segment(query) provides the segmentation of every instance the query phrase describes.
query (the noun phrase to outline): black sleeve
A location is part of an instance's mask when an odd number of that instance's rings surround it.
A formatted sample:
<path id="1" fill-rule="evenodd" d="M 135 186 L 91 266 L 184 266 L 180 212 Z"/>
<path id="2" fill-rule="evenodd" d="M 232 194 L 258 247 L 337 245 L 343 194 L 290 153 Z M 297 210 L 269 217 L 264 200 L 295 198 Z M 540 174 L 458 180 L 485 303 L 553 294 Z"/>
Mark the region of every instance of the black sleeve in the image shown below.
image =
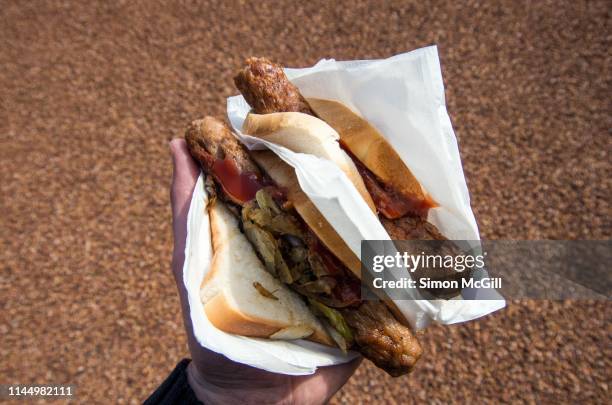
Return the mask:
<path id="1" fill-rule="evenodd" d="M 144 403 L 144 405 L 155 405 L 159 404 L 168 405 L 178 404 L 193 405 L 204 405 L 196 397 L 187 380 L 186 369 L 191 359 L 182 359 L 177 365 L 170 375 L 166 379 L 148 399 Z"/>

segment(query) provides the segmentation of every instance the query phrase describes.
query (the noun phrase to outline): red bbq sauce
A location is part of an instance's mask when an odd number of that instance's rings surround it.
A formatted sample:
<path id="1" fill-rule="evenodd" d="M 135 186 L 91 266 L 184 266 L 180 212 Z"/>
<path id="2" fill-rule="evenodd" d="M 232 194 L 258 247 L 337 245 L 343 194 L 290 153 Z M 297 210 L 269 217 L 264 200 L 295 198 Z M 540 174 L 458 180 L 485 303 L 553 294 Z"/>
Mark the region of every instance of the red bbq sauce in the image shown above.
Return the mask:
<path id="1" fill-rule="evenodd" d="M 354 156 L 344 142 L 340 141 L 340 147 L 351 157 L 364 181 L 366 187 L 372 198 L 377 210 L 385 217 L 389 219 L 396 219 L 408 215 L 414 217 L 426 218 L 429 209 L 436 207 L 436 203 L 428 196 L 423 199 L 408 195 L 400 192 L 389 185 L 380 181 L 377 176 L 373 173 L 358 159 Z"/>
<path id="2" fill-rule="evenodd" d="M 231 158 L 227 157 L 224 159 L 219 159 L 215 160 L 212 166 L 212 170 L 219 181 L 225 192 L 238 201 L 245 203 L 253 199 L 258 190 L 265 187 L 265 182 L 258 174 L 251 172 L 240 172 L 238 166 Z"/>

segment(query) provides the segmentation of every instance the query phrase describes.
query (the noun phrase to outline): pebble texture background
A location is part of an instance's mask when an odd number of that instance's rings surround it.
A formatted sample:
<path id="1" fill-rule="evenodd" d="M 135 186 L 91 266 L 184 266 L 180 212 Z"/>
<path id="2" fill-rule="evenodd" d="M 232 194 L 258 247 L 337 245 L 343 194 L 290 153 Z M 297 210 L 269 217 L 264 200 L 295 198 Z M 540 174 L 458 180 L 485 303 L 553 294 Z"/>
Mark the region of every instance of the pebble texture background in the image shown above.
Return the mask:
<path id="1" fill-rule="evenodd" d="M 57 1 L 41 2 L 3 1 L 0 11 L 0 337 L 0 383 L 75 383 L 81 402 L 140 402 L 154 390 L 180 359 L 188 355 L 170 263 L 172 244 L 168 188 L 172 171 L 166 142 L 181 135 L 188 122 L 206 114 L 223 115 L 226 97 L 236 93 L 230 77 L 246 56 L 263 54 L 288 66 L 307 66 L 326 56 L 338 59 L 380 58 L 434 43 L 439 46 L 450 114 L 456 130 L 474 208 L 484 238 L 529 239 L 610 238 L 610 187 L 611 69 L 610 3 L 606 1 L 506 1 L 502 2 L 458 1 L 384 3 L 355 1 L 173 3 L 148 1 L 79 2 Z M 426 355 L 410 378 L 391 379 L 367 363 L 333 399 L 333 403 L 491 402 L 504 401 L 602 403 L 609 397 L 612 325 L 608 302 L 547 302 L 521 301 L 479 322 L 449 327 L 432 327 L 422 336 Z"/>

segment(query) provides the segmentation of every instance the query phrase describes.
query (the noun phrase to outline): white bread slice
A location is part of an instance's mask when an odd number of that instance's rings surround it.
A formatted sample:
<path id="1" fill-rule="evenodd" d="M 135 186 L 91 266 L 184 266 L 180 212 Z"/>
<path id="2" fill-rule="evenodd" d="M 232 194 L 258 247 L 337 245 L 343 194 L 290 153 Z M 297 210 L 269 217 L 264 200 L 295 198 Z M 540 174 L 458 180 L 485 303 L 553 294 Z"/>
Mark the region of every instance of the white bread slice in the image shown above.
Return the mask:
<path id="1" fill-rule="evenodd" d="M 283 187 L 287 195 L 288 200 L 293 204 L 294 208 L 319 239 L 355 276 L 361 279 L 361 261 L 346 244 L 300 188 L 294 169 L 283 161 L 272 152 L 267 150 L 259 151 L 254 150 L 249 153 L 255 161 L 270 177 L 277 185 Z M 397 319 L 405 325 L 410 326 L 408 321 L 391 299 L 379 290 L 373 290 L 389 307 Z"/>
<path id="2" fill-rule="evenodd" d="M 332 161 L 344 172 L 373 212 L 377 212 L 374 203 L 366 188 L 362 178 L 352 160 L 345 151 L 341 149 L 338 141 L 340 138 L 337 132 L 323 120 L 307 114 L 296 112 L 285 112 L 261 115 L 250 113 L 247 117 L 243 125 L 242 131 L 246 134 L 272 142 L 285 147 L 295 152 L 309 154 Z"/>
<path id="3" fill-rule="evenodd" d="M 260 167 L 268 174 L 275 184 L 281 187 L 285 190 L 288 199 L 300 216 L 323 244 L 360 279 L 361 275 L 361 265 L 360 260 L 333 228 L 308 197 L 300 188 L 294 169 L 282 160 L 272 152 L 266 150 L 264 151 L 251 151 L 251 156 Z"/>
<path id="4" fill-rule="evenodd" d="M 375 208 L 372 200 L 363 183 L 362 179 L 350 157 L 339 147 L 338 140 L 340 136 L 330 125 L 318 118 L 302 113 L 277 113 L 261 115 L 249 113 L 243 125 L 242 131 L 247 134 L 265 139 L 286 147 L 294 152 L 307 153 L 331 160 L 342 168 L 375 213 Z M 298 213 L 319 239 L 355 276 L 361 279 L 361 261 L 346 244 L 300 188 L 294 169 L 280 159 L 272 151 L 251 151 L 250 154 L 257 163 L 272 179 L 275 183 L 285 189 L 288 198 Z M 397 319 L 405 325 L 411 325 L 391 299 L 378 290 L 373 291 L 386 303 Z M 348 123 L 370 126 L 365 120 L 351 121 L 356 115 L 341 104 L 342 109 L 337 109 L 340 121 L 350 113 Z M 405 167 L 411 179 L 407 182 L 421 190 L 420 184 Z M 380 134 L 376 133 L 388 146 L 393 154 L 398 155 Z M 385 161 L 386 156 L 378 156 L 381 161 Z M 340 125 L 339 128 L 345 131 L 346 127 Z"/>
<path id="5" fill-rule="evenodd" d="M 209 204 L 213 253 L 211 268 L 201 286 L 200 294 L 207 317 L 214 326 L 223 331 L 244 336 L 284 339 L 306 338 L 310 340 L 329 345 L 335 345 L 322 325 L 299 296 L 268 273 L 244 234 L 240 231 L 237 218 L 231 213 L 223 203 L 216 199 Z M 278 299 L 264 296 L 259 292 L 254 283 L 258 284 Z"/>
<path id="6" fill-rule="evenodd" d="M 313 111 L 339 134 L 341 140 L 354 156 L 358 159 L 373 173 L 385 183 L 389 184 L 406 196 L 411 197 L 419 201 L 427 201 L 431 206 L 435 204 L 395 150 L 376 128 L 346 106 L 339 102 L 332 100 L 309 98 L 308 102 Z"/>

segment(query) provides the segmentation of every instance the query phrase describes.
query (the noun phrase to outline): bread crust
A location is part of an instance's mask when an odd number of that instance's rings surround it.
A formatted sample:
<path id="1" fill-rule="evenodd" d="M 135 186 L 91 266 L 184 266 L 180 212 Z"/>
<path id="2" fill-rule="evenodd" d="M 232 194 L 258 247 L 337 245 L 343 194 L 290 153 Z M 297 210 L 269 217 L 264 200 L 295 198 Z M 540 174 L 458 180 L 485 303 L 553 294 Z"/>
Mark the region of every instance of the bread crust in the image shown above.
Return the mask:
<path id="1" fill-rule="evenodd" d="M 231 306 L 230 301 L 222 291 L 209 301 L 208 301 L 204 307 L 206 315 L 209 320 L 216 328 L 225 332 L 250 337 L 256 337 L 267 338 L 287 326 L 287 325 L 260 318 L 247 316 Z M 332 339 L 322 331 L 318 330 L 314 330 L 313 334 L 304 339 L 330 346 L 336 346 Z"/>
<path id="2" fill-rule="evenodd" d="M 273 334 L 285 326 L 278 323 L 272 322 L 270 320 L 256 319 L 246 316 L 232 307 L 224 293 L 220 292 L 205 304 L 204 309 L 207 317 L 212 324 L 217 328 L 226 332 L 244 336 L 257 337 L 267 337 Z"/>
<path id="3" fill-rule="evenodd" d="M 338 144 L 339 136 L 335 130 L 324 121 L 314 116 L 298 112 L 284 112 L 282 113 L 273 113 L 262 115 L 250 113 L 244 122 L 242 130 L 245 133 L 285 147 L 295 152 L 309 154 L 332 161 L 347 177 L 357 190 L 372 212 L 376 212 L 376 207 L 355 164 L 350 157 Z"/>
<path id="4" fill-rule="evenodd" d="M 421 200 L 430 199 L 419 182 L 395 150 L 376 128 L 343 104 L 333 100 L 310 98 L 306 100 L 316 114 L 338 132 L 341 140 L 354 156 L 358 159 L 374 174 L 384 183 L 388 184 L 406 196 Z"/>

